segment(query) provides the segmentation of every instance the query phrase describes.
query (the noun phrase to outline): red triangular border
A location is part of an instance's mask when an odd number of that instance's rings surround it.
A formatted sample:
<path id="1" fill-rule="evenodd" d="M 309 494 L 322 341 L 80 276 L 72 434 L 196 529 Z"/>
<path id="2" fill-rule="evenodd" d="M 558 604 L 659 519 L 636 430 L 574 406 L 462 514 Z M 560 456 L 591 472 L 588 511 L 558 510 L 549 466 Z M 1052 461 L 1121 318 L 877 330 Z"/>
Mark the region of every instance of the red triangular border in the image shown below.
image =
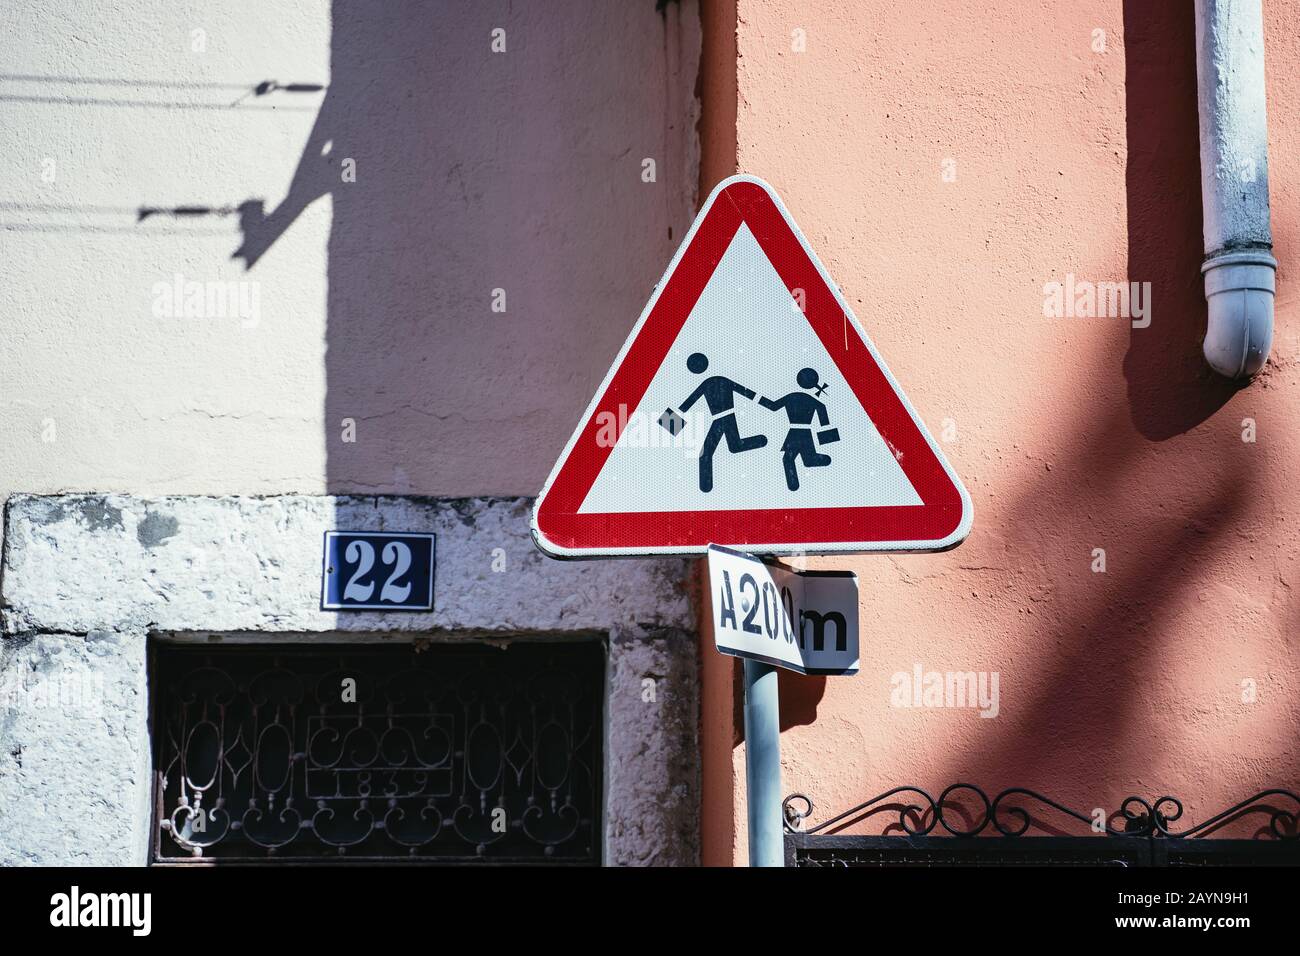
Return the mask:
<path id="1" fill-rule="evenodd" d="M 558 557 L 610 554 L 702 553 L 710 542 L 760 553 L 791 551 L 941 550 L 959 543 L 970 526 L 970 500 L 830 284 L 769 186 L 751 177 L 734 177 L 719 185 L 702 211 L 652 301 L 537 502 L 533 517 L 534 535 L 541 550 Z M 788 289 L 806 290 L 806 317 L 924 503 L 911 506 L 578 514 L 578 510 L 613 449 L 613 443 L 596 442 L 600 412 L 611 412 L 620 423 L 619 406 L 636 409 L 742 222 L 747 225 Z"/>

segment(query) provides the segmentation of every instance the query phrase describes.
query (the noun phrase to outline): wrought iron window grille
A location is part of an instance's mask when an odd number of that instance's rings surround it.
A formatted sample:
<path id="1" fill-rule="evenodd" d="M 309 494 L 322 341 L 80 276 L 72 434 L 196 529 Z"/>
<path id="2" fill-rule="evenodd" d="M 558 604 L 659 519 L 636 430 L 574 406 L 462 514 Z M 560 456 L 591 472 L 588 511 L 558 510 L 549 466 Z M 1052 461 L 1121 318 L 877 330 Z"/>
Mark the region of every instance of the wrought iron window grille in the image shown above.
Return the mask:
<path id="1" fill-rule="evenodd" d="M 216 648 L 154 643 L 150 679 L 155 747 L 154 863 L 269 862 L 310 863 L 375 862 L 599 864 L 600 860 L 605 649 L 600 641 L 516 642 L 504 647 L 484 644 L 272 646 L 234 644 Z"/>

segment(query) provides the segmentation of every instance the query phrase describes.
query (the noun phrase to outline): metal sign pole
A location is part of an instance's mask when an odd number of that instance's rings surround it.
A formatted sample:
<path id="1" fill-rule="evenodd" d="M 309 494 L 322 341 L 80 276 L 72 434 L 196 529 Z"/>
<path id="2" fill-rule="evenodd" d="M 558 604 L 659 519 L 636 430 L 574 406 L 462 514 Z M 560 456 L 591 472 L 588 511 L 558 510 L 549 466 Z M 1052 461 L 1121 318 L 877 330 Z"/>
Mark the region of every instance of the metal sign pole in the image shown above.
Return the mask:
<path id="1" fill-rule="evenodd" d="M 747 658 L 744 662 L 744 712 L 749 852 L 750 867 L 782 867 L 784 862 L 779 731 L 778 676 L 776 666 Z"/>

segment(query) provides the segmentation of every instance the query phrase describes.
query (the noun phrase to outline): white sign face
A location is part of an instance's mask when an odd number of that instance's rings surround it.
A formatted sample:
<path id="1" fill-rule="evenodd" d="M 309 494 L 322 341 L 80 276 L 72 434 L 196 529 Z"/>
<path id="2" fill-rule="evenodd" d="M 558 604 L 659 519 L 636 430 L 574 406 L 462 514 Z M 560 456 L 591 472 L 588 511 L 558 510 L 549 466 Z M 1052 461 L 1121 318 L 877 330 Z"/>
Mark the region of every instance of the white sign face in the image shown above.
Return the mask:
<path id="1" fill-rule="evenodd" d="M 922 500 L 852 391 L 838 378 L 836 362 L 794 304 L 777 272 L 747 226 L 742 223 L 644 395 L 579 509 L 580 513 L 853 508 L 922 505 Z M 666 409 L 676 409 L 684 425 L 680 447 L 672 448 L 657 422 Z M 807 438 L 808 455 L 785 454 L 799 438 Z M 805 367 L 818 376 L 805 391 L 797 377 Z M 690 362 L 697 355 L 706 357 L 707 365 L 697 373 Z M 762 400 L 787 402 L 772 411 Z M 716 429 L 724 440 L 709 440 Z M 703 457 L 706 441 L 714 452 Z M 728 422 L 735 422 L 735 442 Z"/>
<path id="2" fill-rule="evenodd" d="M 763 563 L 758 558 L 716 546 L 708 547 L 708 561 L 715 645 L 720 653 L 764 662 L 810 675 L 852 675 L 859 667 L 858 594 L 856 574 L 839 571 L 796 571 Z"/>

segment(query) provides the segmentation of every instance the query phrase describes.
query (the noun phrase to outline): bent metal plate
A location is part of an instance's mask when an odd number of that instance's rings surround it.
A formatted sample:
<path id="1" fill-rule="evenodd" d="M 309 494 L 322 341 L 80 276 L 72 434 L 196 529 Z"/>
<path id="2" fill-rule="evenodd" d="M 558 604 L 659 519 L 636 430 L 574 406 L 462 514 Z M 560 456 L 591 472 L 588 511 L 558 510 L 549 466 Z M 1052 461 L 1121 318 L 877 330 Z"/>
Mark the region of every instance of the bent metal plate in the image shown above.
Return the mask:
<path id="1" fill-rule="evenodd" d="M 844 571 L 800 571 L 767 564 L 756 558 L 719 546 L 708 547 L 708 566 L 716 650 L 724 654 L 755 660 L 811 675 L 853 675 L 859 668 L 858 593 L 856 574 Z"/>

